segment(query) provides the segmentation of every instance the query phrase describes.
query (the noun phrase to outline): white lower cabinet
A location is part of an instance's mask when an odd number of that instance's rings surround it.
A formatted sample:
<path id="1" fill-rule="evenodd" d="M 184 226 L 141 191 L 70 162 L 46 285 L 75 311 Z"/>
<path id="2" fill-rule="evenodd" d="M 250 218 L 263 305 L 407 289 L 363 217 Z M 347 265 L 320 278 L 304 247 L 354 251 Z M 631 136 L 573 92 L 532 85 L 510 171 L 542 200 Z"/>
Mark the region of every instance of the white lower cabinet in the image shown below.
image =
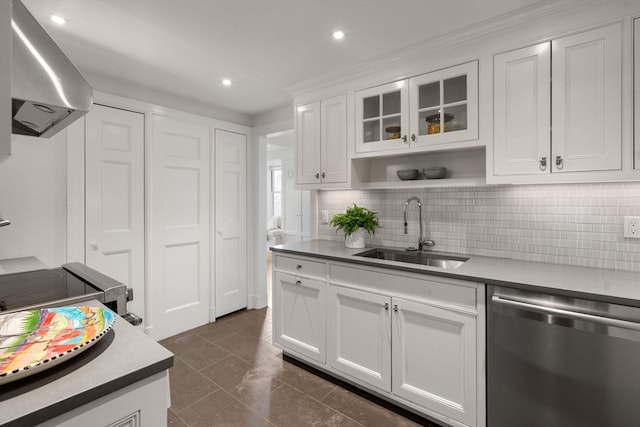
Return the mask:
<path id="1" fill-rule="evenodd" d="M 289 349 L 320 363 L 325 363 L 326 357 L 326 298 L 327 284 L 323 281 L 291 275 L 286 273 L 276 272 L 274 276 L 273 313 L 273 338 L 275 342 L 284 348 Z"/>
<path id="2" fill-rule="evenodd" d="M 474 425 L 476 421 L 476 320 L 474 315 L 411 301 L 401 298 L 393 298 L 392 368 L 392 392 L 402 398 L 468 425 Z"/>
<path id="3" fill-rule="evenodd" d="M 329 299 L 328 364 L 333 368 L 387 392 L 391 392 L 391 317 L 389 311 L 391 297 L 338 286 L 330 286 Z"/>
<path id="4" fill-rule="evenodd" d="M 290 354 L 387 399 L 451 426 L 485 427 L 484 368 L 484 285 L 465 281 L 380 268 L 362 266 L 277 255 L 274 277 L 274 342 Z"/>

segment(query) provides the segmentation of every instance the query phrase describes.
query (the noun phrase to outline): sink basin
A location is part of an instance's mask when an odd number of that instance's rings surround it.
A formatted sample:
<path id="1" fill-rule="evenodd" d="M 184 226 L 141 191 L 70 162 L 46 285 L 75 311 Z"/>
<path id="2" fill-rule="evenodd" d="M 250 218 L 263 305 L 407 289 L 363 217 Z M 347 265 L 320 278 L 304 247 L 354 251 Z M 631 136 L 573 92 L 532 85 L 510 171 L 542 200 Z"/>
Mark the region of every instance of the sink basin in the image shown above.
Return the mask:
<path id="1" fill-rule="evenodd" d="M 452 256 L 436 253 L 421 252 L 389 249 L 383 248 L 376 248 L 355 254 L 355 256 L 378 259 L 422 265 L 447 269 L 453 269 L 457 268 L 469 259 L 464 257 Z"/>

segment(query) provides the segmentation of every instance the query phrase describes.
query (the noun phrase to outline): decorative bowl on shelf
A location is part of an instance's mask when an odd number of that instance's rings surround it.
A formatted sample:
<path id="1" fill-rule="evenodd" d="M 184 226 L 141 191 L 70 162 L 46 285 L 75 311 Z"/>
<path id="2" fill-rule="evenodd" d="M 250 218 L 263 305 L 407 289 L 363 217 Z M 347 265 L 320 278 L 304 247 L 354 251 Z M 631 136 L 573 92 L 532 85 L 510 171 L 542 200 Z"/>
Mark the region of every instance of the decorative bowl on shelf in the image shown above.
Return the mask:
<path id="1" fill-rule="evenodd" d="M 397 175 L 400 180 L 415 180 L 419 177 L 418 169 L 408 169 L 406 170 L 397 170 Z"/>
<path id="2" fill-rule="evenodd" d="M 423 171 L 425 178 L 430 179 L 440 179 L 445 177 L 446 175 L 447 169 L 444 167 L 432 167 L 428 168 L 424 168 Z"/>

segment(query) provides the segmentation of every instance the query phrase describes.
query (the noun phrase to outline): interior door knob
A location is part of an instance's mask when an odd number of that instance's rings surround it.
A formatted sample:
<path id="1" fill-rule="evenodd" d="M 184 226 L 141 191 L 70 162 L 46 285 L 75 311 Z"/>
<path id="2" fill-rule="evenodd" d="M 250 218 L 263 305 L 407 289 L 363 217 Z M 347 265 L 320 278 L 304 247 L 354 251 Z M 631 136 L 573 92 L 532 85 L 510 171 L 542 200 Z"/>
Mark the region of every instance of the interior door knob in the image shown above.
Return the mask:
<path id="1" fill-rule="evenodd" d="M 93 251 L 98 251 L 99 248 L 98 241 L 92 241 L 91 243 L 91 247 Z"/>

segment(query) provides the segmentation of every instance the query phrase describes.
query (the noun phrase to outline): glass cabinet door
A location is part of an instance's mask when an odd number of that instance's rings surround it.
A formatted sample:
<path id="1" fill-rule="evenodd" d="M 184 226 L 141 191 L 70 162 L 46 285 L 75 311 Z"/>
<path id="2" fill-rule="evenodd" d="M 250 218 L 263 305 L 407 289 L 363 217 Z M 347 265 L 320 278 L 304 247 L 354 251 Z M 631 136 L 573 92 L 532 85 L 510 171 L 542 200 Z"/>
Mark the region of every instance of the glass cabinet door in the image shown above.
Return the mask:
<path id="1" fill-rule="evenodd" d="M 434 144 L 475 139 L 478 137 L 477 128 L 478 115 L 477 110 L 477 62 L 472 62 L 423 75 L 410 79 L 411 141 L 412 145 Z"/>
<path id="2" fill-rule="evenodd" d="M 404 80 L 356 92 L 356 151 L 365 152 L 408 147 L 408 122 L 406 113 L 408 110 L 407 81 Z"/>

